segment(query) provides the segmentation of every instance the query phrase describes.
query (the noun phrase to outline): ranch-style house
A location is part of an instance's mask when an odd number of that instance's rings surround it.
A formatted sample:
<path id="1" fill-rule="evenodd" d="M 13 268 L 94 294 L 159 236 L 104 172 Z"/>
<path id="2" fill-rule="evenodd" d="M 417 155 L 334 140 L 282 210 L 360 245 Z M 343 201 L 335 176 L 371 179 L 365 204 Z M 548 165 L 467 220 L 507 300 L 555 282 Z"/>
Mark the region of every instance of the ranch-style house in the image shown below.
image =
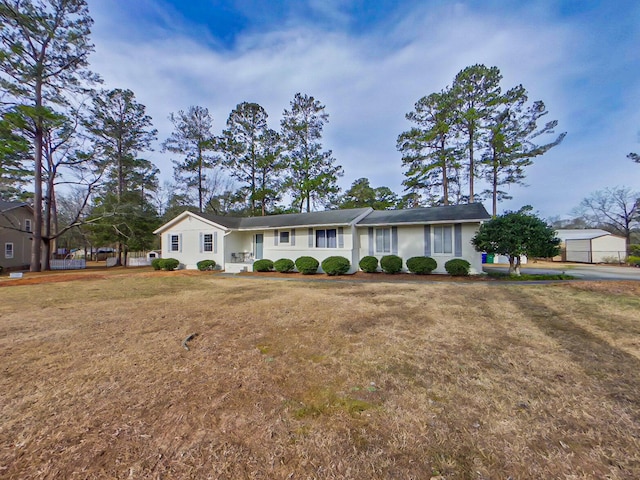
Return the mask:
<path id="1" fill-rule="evenodd" d="M 251 271 L 254 260 L 266 258 L 274 261 L 283 258 L 294 260 L 301 256 L 310 256 L 321 262 L 329 256 L 343 256 L 351 261 L 351 272 L 355 272 L 362 257 L 370 255 L 380 258 L 385 255 L 394 254 L 406 259 L 416 256 L 430 256 L 439 264 L 434 273 L 445 273 L 444 262 L 454 258 L 463 258 L 471 263 L 471 273 L 482 272 L 482 258 L 470 242 L 482 222 L 491 218 L 481 203 L 473 204 L 379 211 L 369 208 L 363 208 L 292 214 L 285 214 L 256 217 L 232 217 L 185 211 L 153 232 L 161 236 L 161 257 L 179 259 L 182 268 L 195 269 L 199 260 L 211 259 L 227 272 Z"/>

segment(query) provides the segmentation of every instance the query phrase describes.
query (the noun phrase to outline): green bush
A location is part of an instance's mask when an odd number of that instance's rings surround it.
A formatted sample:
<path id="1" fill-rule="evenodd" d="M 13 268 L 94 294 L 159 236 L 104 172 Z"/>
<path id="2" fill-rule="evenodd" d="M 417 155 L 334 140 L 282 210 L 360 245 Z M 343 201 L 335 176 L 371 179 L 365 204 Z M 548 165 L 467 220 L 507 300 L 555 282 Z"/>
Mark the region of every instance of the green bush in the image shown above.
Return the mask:
<path id="1" fill-rule="evenodd" d="M 312 257 L 306 256 L 302 256 L 295 260 L 295 265 L 298 271 L 303 274 L 315 274 L 319 266 L 319 262 Z"/>
<path id="2" fill-rule="evenodd" d="M 178 268 L 179 264 L 180 264 L 179 260 L 172 258 L 169 258 L 165 259 L 161 259 L 160 264 L 162 270 L 172 271 Z"/>
<path id="3" fill-rule="evenodd" d="M 429 274 L 437 268 L 437 262 L 433 258 L 425 256 L 419 256 L 410 258 L 406 261 L 407 269 L 412 273 L 421 275 L 424 274 Z"/>
<path id="4" fill-rule="evenodd" d="M 633 266 L 640 267 L 640 256 L 629 256 L 627 260 L 627 262 L 628 264 Z"/>
<path id="5" fill-rule="evenodd" d="M 465 276 L 469 275 L 470 263 L 463 259 L 451 259 L 445 263 L 445 269 L 450 275 L 455 276 Z"/>
<path id="6" fill-rule="evenodd" d="M 203 271 L 207 271 L 214 270 L 217 263 L 213 260 L 207 259 L 209 260 L 203 260 L 196 263 L 198 270 Z"/>
<path id="7" fill-rule="evenodd" d="M 361 270 L 367 273 L 373 273 L 377 272 L 378 266 L 378 259 L 373 256 L 365 256 L 359 261 L 359 266 Z"/>
<path id="8" fill-rule="evenodd" d="M 274 262 L 274 266 L 275 270 L 281 273 L 288 273 L 293 271 L 295 267 L 295 265 L 293 261 L 289 259 L 283 258 Z"/>
<path id="9" fill-rule="evenodd" d="M 403 266 L 403 262 L 402 258 L 396 255 L 387 255 L 382 257 L 380 261 L 380 265 L 382 269 L 385 273 L 391 274 L 395 274 L 401 271 Z"/>
<path id="10" fill-rule="evenodd" d="M 330 276 L 341 275 L 346 274 L 349 270 L 351 266 L 350 262 L 347 258 L 340 256 L 332 256 L 327 258 L 323 261 L 321 265 L 323 270 L 326 274 Z"/>
<path id="11" fill-rule="evenodd" d="M 268 259 L 262 259 L 254 262 L 253 267 L 253 271 L 258 272 L 268 272 L 273 270 L 274 265 L 273 261 L 272 261 Z"/>
<path id="12" fill-rule="evenodd" d="M 151 265 L 154 270 L 161 270 L 162 266 L 162 259 L 160 258 L 155 258 L 151 261 Z"/>
<path id="13" fill-rule="evenodd" d="M 629 255 L 635 257 L 640 257 L 640 244 L 631 244 L 629 247 Z"/>

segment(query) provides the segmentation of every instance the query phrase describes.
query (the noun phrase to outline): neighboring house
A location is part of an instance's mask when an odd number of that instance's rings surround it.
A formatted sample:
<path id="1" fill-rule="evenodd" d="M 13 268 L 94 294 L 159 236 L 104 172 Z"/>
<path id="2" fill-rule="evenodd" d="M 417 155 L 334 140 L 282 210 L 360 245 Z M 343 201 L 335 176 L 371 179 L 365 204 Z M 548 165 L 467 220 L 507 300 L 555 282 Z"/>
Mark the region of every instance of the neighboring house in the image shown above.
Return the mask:
<path id="1" fill-rule="evenodd" d="M 195 269 L 198 261 L 210 258 L 228 272 L 250 271 L 256 259 L 268 258 L 274 261 L 283 258 L 294 260 L 301 256 L 310 256 L 321 262 L 329 256 L 342 256 L 348 258 L 352 264 L 351 272 L 355 272 L 362 257 L 372 255 L 380 258 L 385 255 L 394 254 L 401 256 L 405 262 L 409 257 L 426 255 L 434 258 L 438 264 L 436 272 L 444 273 L 444 263 L 453 258 L 463 258 L 471 262 L 471 271 L 476 274 L 482 271 L 481 254 L 475 251 L 470 241 L 482 222 L 491 218 L 482 204 L 473 204 L 389 211 L 375 211 L 370 208 L 365 208 L 244 218 L 184 212 L 153 232 L 161 236 L 162 258 L 177 258 L 186 269 Z"/>
<path id="2" fill-rule="evenodd" d="M 5 270 L 11 270 L 27 268 L 30 263 L 32 234 L 33 210 L 27 203 L 21 202 L 12 202 L 0 200 L 0 249 L 0 264 Z"/>
<path id="3" fill-rule="evenodd" d="M 556 260 L 585 263 L 607 263 L 616 262 L 623 263 L 626 259 L 626 242 L 625 238 L 600 229 L 560 229 L 555 232 L 562 242 L 561 245 L 561 256 L 553 258 Z"/>

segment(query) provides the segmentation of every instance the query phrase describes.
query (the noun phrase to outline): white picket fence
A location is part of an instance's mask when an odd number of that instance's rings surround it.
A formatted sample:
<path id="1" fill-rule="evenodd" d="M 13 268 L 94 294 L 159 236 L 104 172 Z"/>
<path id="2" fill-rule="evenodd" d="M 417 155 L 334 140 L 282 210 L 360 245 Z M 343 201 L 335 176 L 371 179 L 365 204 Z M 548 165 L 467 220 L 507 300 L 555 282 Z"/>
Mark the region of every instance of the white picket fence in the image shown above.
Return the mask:
<path id="1" fill-rule="evenodd" d="M 65 270 L 86 269 L 86 263 L 85 259 L 63 259 L 59 260 L 54 259 L 50 260 L 50 270 Z"/>
<path id="2" fill-rule="evenodd" d="M 127 267 L 138 267 L 147 266 L 151 265 L 151 260 L 146 257 L 127 257 Z M 106 260 L 106 267 L 114 267 L 117 263 L 117 257 L 108 257 Z"/>

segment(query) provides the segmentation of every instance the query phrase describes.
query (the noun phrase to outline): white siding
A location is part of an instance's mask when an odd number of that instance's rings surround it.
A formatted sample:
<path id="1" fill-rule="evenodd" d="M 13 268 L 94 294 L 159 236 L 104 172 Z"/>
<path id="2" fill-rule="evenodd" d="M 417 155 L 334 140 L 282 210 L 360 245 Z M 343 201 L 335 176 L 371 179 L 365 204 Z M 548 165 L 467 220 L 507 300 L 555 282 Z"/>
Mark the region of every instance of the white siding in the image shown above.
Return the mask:
<path id="1" fill-rule="evenodd" d="M 462 238 L 462 256 L 455 256 L 455 231 L 454 224 L 446 224 L 442 226 L 451 226 L 453 231 L 452 254 L 446 254 L 434 253 L 434 228 L 432 224 L 430 230 L 431 257 L 437 262 L 437 268 L 433 273 L 447 273 L 443 265 L 449 260 L 455 258 L 463 258 L 471 263 L 471 273 L 482 273 L 482 263 L 481 253 L 475 251 L 471 239 L 479 229 L 479 223 L 472 224 L 462 224 L 461 232 Z M 424 225 L 413 225 L 411 226 L 398 226 L 398 255 L 403 259 L 405 272 L 406 270 L 406 260 L 415 256 L 425 256 Z M 357 232 L 359 243 L 359 259 L 370 254 L 368 227 L 360 226 Z M 379 259 L 386 254 L 375 253 L 375 244 L 372 255 Z M 375 239 L 375 226 L 374 228 L 374 243 Z"/>
<path id="2" fill-rule="evenodd" d="M 624 262 L 626 255 L 626 240 L 622 237 L 607 234 L 600 237 L 589 239 L 570 239 L 565 241 L 566 255 L 566 260 L 571 262 L 592 263 L 601 263 L 612 260 Z"/>
<path id="3" fill-rule="evenodd" d="M 591 245 L 592 251 L 592 263 L 600 263 L 614 259 L 622 263 L 626 258 L 626 240 L 622 237 L 611 235 L 607 235 L 602 237 L 594 238 Z"/>
<path id="4" fill-rule="evenodd" d="M 197 268 L 196 263 L 202 260 L 209 259 L 215 260 L 217 265 L 224 267 L 224 230 L 214 227 L 207 223 L 193 216 L 187 216 L 181 221 L 161 233 L 162 258 L 176 258 L 181 264 L 180 268 L 193 269 Z M 214 252 L 204 252 L 202 249 L 202 234 L 207 233 L 214 235 Z M 180 246 L 180 251 L 176 252 L 170 251 L 170 235 L 179 235 L 181 239 Z M 216 237 L 217 235 L 217 252 L 215 251 Z"/>
<path id="5" fill-rule="evenodd" d="M 278 239 L 277 246 L 275 240 L 275 234 L 276 230 L 268 230 L 264 232 L 264 258 L 274 261 L 284 258 L 290 259 L 294 261 L 301 256 L 309 256 L 315 258 L 320 263 L 329 256 L 342 256 L 350 260 L 352 264 L 351 272 L 355 272 L 358 268 L 357 261 L 354 263 L 353 245 L 354 238 L 351 227 L 346 226 L 344 227 L 326 227 L 329 228 L 342 228 L 343 248 L 317 248 L 315 240 L 316 230 L 326 230 L 326 228 L 312 228 L 312 234 L 313 246 L 309 248 L 309 230 L 307 227 L 295 229 L 295 246 L 291 242 L 283 244 Z M 277 229 L 278 235 L 282 231 L 291 231 L 291 229 L 283 228 Z M 336 245 L 340 240 L 336 237 Z M 318 271 L 322 271 L 321 266 Z"/>

